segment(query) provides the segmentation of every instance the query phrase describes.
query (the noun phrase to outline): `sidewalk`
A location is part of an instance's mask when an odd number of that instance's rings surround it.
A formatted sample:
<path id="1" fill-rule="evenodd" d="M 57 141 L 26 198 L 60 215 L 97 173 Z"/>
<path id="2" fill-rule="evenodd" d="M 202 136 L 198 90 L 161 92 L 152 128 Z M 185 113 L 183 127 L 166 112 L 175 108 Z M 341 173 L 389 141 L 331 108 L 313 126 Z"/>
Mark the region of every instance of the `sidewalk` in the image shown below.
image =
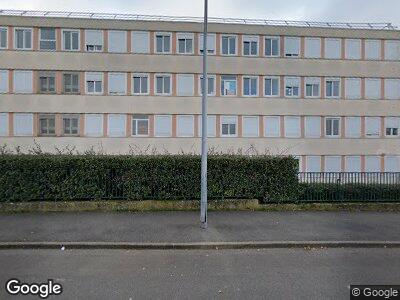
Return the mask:
<path id="1" fill-rule="evenodd" d="M 373 241 L 382 242 L 391 241 L 400 243 L 400 213 L 380 212 L 213 212 L 209 213 L 209 228 L 205 230 L 200 229 L 199 218 L 199 213 L 193 212 L 118 213 L 70 213 L 16 214 L 12 215 L 0 214 L 0 243 L 14 242 L 97 243 L 170 243 L 226 243 L 271 242 L 283 243 L 288 242 L 316 242 L 355 241 L 363 243 Z"/>

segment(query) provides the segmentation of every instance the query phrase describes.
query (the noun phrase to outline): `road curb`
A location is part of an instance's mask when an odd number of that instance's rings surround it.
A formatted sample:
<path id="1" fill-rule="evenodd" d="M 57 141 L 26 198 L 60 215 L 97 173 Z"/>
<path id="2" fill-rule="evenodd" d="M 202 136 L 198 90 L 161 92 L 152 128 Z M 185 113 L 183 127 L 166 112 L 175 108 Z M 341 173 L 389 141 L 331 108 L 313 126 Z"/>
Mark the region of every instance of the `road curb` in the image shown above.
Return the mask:
<path id="1" fill-rule="evenodd" d="M 65 250 L 74 249 L 114 249 L 137 250 L 203 250 L 238 249 L 268 249 L 303 248 L 307 249 L 318 248 L 400 248 L 400 241 L 269 241 L 267 242 L 211 242 L 189 243 L 140 243 L 118 242 L 0 242 L 0 250 L 15 249 L 61 249 Z"/>

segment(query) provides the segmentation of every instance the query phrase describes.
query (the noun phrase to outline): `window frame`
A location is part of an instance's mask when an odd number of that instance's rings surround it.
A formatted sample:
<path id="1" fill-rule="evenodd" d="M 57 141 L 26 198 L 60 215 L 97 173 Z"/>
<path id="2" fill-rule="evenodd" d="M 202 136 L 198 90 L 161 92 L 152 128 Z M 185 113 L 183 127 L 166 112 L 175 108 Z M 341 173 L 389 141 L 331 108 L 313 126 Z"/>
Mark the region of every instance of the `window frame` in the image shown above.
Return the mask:
<path id="1" fill-rule="evenodd" d="M 400 136 L 400 117 L 396 117 L 391 116 L 387 117 L 384 117 L 384 124 L 385 128 L 384 133 L 386 138 L 399 138 Z M 388 127 L 388 122 L 389 120 L 393 120 L 395 119 L 397 123 L 397 127 Z M 387 134 L 387 130 L 390 129 L 396 129 L 397 134 Z"/>
<path id="2" fill-rule="evenodd" d="M 324 41 L 325 45 L 324 57 L 325 59 L 334 60 L 338 60 L 342 59 L 342 50 L 341 52 L 342 46 L 342 40 L 339 38 L 325 38 Z M 339 43 L 339 52 L 337 56 L 328 56 L 328 49 L 329 49 L 328 45 L 329 41 L 334 41 Z"/>
<path id="3" fill-rule="evenodd" d="M 128 38 L 128 34 L 127 30 L 123 30 L 111 29 L 113 30 L 108 30 L 107 34 L 108 36 L 108 43 L 107 52 L 113 54 L 129 53 L 128 52 L 128 47 L 127 49 L 128 43 L 127 44 Z M 123 33 L 124 37 L 123 49 L 121 50 L 113 50 L 109 47 L 113 44 L 111 42 L 110 44 L 111 37 L 109 36 L 113 33 Z"/>
<path id="4" fill-rule="evenodd" d="M 149 115 L 145 114 L 133 114 L 131 118 L 131 136 L 134 137 L 148 137 L 150 134 L 150 119 Z M 147 121 L 147 134 L 139 134 L 138 131 L 138 127 L 139 129 L 138 122 L 140 121 Z M 134 123 L 136 123 L 135 128 L 137 130 L 133 130 L 134 128 Z"/>
<path id="5" fill-rule="evenodd" d="M 160 114 L 158 114 L 154 116 L 154 136 L 158 138 L 165 138 L 172 137 L 172 115 Z M 165 135 L 161 135 L 157 134 L 157 118 L 159 118 L 160 117 L 168 117 L 169 119 L 169 130 L 168 134 Z"/>
<path id="6" fill-rule="evenodd" d="M 25 27 L 14 27 L 13 31 L 14 46 L 14 50 L 18 50 L 25 51 L 33 50 L 33 28 Z M 24 47 L 22 48 L 18 48 L 17 45 L 17 37 L 16 32 L 17 30 L 30 31 L 31 37 L 31 44 L 29 48 L 25 47 L 25 33 L 23 36 L 23 41 Z"/>
<path id="7" fill-rule="evenodd" d="M 285 116 L 284 117 L 284 138 L 292 139 L 296 139 L 301 138 L 302 134 L 301 129 L 301 116 L 287 115 Z M 289 135 L 287 131 L 288 126 L 287 125 L 288 120 L 294 120 L 298 121 L 298 134 L 297 131 L 295 135 Z"/>
<path id="8" fill-rule="evenodd" d="M 362 97 L 362 79 L 358 77 L 346 77 L 345 80 L 345 99 L 348 100 L 360 100 Z M 359 84 L 359 88 L 356 96 L 350 95 L 348 95 L 348 87 L 350 86 L 349 83 L 348 85 L 349 81 L 357 81 Z"/>
<path id="9" fill-rule="evenodd" d="M 345 42 L 345 59 L 348 60 L 361 60 L 362 56 L 362 41 L 361 39 L 353 38 L 346 38 L 344 42 Z M 358 43 L 357 47 L 359 47 L 357 55 L 352 55 L 351 50 L 351 46 L 353 42 L 357 42 Z"/>
<path id="10" fill-rule="evenodd" d="M 85 52 L 92 53 L 99 53 L 104 52 L 104 31 L 100 29 L 85 29 Z M 100 46 L 98 45 L 94 45 L 88 44 L 87 39 L 87 33 L 89 32 L 100 32 L 101 34 L 101 50 L 96 50 L 94 47 L 94 50 L 90 51 L 86 48 L 89 46 Z"/>
<path id="11" fill-rule="evenodd" d="M 223 97 L 236 97 L 238 94 L 238 80 L 237 75 L 220 75 L 220 96 Z M 223 89 L 225 80 L 222 78 L 226 76 L 231 76 L 235 78 L 235 94 L 229 95 L 231 94 L 224 94 L 226 93 L 221 91 L 223 90 L 226 91 Z M 228 81 L 232 81 L 234 80 L 228 79 Z"/>
<path id="12" fill-rule="evenodd" d="M 104 93 L 104 73 L 102 72 L 85 72 L 85 94 L 90 95 L 103 95 Z M 101 92 L 96 92 L 96 82 L 98 82 L 98 80 L 93 80 L 94 84 L 94 90 L 93 92 L 89 92 L 88 89 L 88 75 L 98 75 L 101 74 Z M 90 81 L 92 81 L 91 79 Z"/>
<path id="13" fill-rule="evenodd" d="M 51 113 L 40 113 L 37 120 L 38 124 L 38 135 L 41 137 L 47 137 L 56 136 L 56 131 L 57 133 L 56 126 L 56 115 Z M 54 133 L 48 133 L 48 132 L 50 129 L 49 124 L 49 120 L 54 120 Z M 46 119 L 46 129 L 47 133 L 43 133 L 42 131 L 41 122 L 42 119 Z"/>
<path id="14" fill-rule="evenodd" d="M 127 73 L 121 72 L 108 72 L 107 75 L 108 79 L 108 83 L 107 90 L 108 95 L 127 95 Z M 122 75 L 124 79 L 124 91 L 122 92 L 111 92 L 110 89 L 110 75 Z"/>
<path id="15" fill-rule="evenodd" d="M 15 94 L 33 94 L 34 90 L 34 84 L 35 82 L 33 76 L 33 71 L 31 70 L 22 70 L 18 69 L 13 71 L 13 90 Z M 29 73 L 31 78 L 30 77 L 31 81 L 30 86 L 31 87 L 29 91 L 17 91 L 16 84 L 18 82 L 16 76 L 20 73 Z"/>
<path id="16" fill-rule="evenodd" d="M 41 51 L 56 51 L 57 49 L 57 32 L 56 28 L 52 27 L 43 27 L 39 28 L 38 46 L 38 49 Z M 42 39 L 41 37 L 42 33 L 42 29 L 53 29 L 54 31 L 54 36 L 55 34 L 54 40 L 46 39 Z M 42 41 L 49 42 L 54 42 L 54 49 L 42 49 L 41 47 L 41 43 Z"/>
<path id="17" fill-rule="evenodd" d="M 80 43 L 81 39 L 80 30 L 78 29 L 72 29 L 62 28 L 61 31 L 61 47 L 62 51 L 73 52 L 79 52 L 81 47 Z M 78 32 L 78 49 L 68 49 L 65 48 L 65 43 L 64 32 Z M 71 35 L 71 48 L 72 48 L 72 37 Z"/>
<path id="18" fill-rule="evenodd" d="M 138 54 L 149 54 L 150 52 L 151 44 L 150 33 L 149 31 L 139 30 L 133 30 L 135 31 L 131 31 L 131 52 L 129 53 Z M 146 34 L 147 36 L 147 51 L 143 52 L 135 52 L 134 49 L 134 35 L 135 33 L 139 33 L 143 35 Z"/>
<path id="19" fill-rule="evenodd" d="M 382 82 L 381 78 L 373 78 L 369 77 L 364 79 L 365 81 L 365 99 L 368 100 L 380 100 L 382 97 L 382 91 L 381 82 Z M 378 82 L 379 90 L 379 94 L 377 97 L 371 96 L 369 95 L 367 85 L 368 82 L 372 82 L 370 81 Z"/>
<path id="20" fill-rule="evenodd" d="M 235 34 L 221 34 L 220 37 L 220 55 L 223 56 L 237 56 L 238 54 L 238 36 Z M 230 42 L 228 42 L 228 53 L 226 54 L 223 53 L 223 39 L 224 37 L 233 38 L 235 38 L 235 51 L 232 55 L 232 53 L 229 53 L 230 47 Z"/>
<path id="21" fill-rule="evenodd" d="M 321 117 L 319 116 L 313 116 L 309 115 L 311 116 L 305 116 L 304 119 L 304 138 L 315 139 L 321 138 Z M 313 133 L 309 131 L 308 122 L 308 121 L 312 121 L 310 120 L 318 120 L 318 134 L 313 134 Z"/>
<path id="22" fill-rule="evenodd" d="M 210 49 L 208 47 L 208 42 L 207 45 L 207 55 L 216 55 L 216 34 L 214 33 L 207 33 L 207 38 L 211 36 L 213 39 L 213 52 L 210 52 Z M 198 36 L 198 54 L 202 55 L 203 53 L 200 46 L 202 42 L 199 41 L 202 41 L 203 35 L 201 32 Z"/>
<path id="23" fill-rule="evenodd" d="M 13 136 L 20 137 L 31 137 L 33 136 L 34 120 L 33 113 L 14 113 L 13 122 Z M 30 128 L 28 133 L 23 132 L 18 134 L 16 130 L 19 129 L 20 131 L 20 128 L 18 128 L 18 124 L 20 124 L 18 118 L 23 117 L 29 118 Z"/>
<path id="24" fill-rule="evenodd" d="M 84 131 L 84 136 L 87 137 L 103 137 L 104 135 L 104 115 L 101 113 L 85 113 L 84 122 L 85 122 Z M 87 132 L 88 126 L 85 125 L 89 123 L 87 118 L 91 117 L 92 116 L 100 117 L 100 122 L 101 120 L 99 131 L 101 131 L 97 134 L 98 133 L 89 133 Z"/>
<path id="25" fill-rule="evenodd" d="M 340 117 L 332 116 L 328 116 L 324 118 L 324 126 L 325 130 L 324 135 L 325 138 L 337 139 L 341 137 L 341 127 L 342 118 Z M 334 125 L 333 121 L 337 121 L 336 120 L 338 121 L 338 134 L 336 135 L 332 134 L 334 133 L 333 123 Z M 327 129 L 328 131 L 328 127 L 327 125 L 328 121 L 332 121 L 332 129 L 331 127 L 332 131 L 331 134 L 328 134 Z"/>
<path id="26" fill-rule="evenodd" d="M 304 97 L 307 98 L 312 98 L 316 99 L 317 98 L 321 98 L 321 78 L 319 77 L 305 77 L 304 80 Z M 313 86 L 317 84 L 311 81 L 318 81 L 318 94 L 316 95 L 314 95 L 314 90 Z M 309 96 L 307 94 L 307 85 L 312 85 L 312 93 L 313 95 Z M 309 82 L 306 81 L 309 80 Z"/>
<path id="27" fill-rule="evenodd" d="M 179 32 L 177 33 L 176 34 L 176 50 L 177 54 L 186 55 L 193 55 L 194 53 L 194 34 L 189 32 Z M 185 41 L 185 52 L 180 52 L 179 45 L 179 41 L 180 39 L 184 39 Z M 191 52 L 186 52 L 187 48 L 186 41 L 191 39 L 192 43 L 192 47 Z"/>
<path id="28" fill-rule="evenodd" d="M 287 58 L 300 58 L 301 56 L 301 38 L 296 36 L 285 36 L 284 39 L 284 57 Z M 293 40 L 297 40 L 298 42 L 298 51 L 297 55 L 294 53 L 288 53 L 286 47 L 288 43 L 287 42 L 288 39 Z"/>
<path id="29" fill-rule="evenodd" d="M 148 73 L 133 73 L 132 76 L 131 81 L 132 85 L 131 92 L 132 95 L 149 95 L 150 87 L 150 74 Z M 134 84 L 134 78 L 137 77 L 141 77 L 139 78 L 147 77 L 147 85 L 146 89 L 147 91 L 146 93 L 138 92 L 140 93 L 135 93 Z M 142 89 L 142 82 L 140 79 L 140 92 Z"/>
<path id="30" fill-rule="evenodd" d="M 254 57 L 259 56 L 259 48 L 260 44 L 259 40 L 260 40 L 258 35 L 243 35 L 242 38 L 242 55 L 248 57 Z M 256 54 L 251 54 L 251 44 L 254 42 L 258 43 L 257 44 L 256 50 Z M 249 42 L 250 44 L 250 49 L 249 47 L 250 52 L 249 54 L 245 54 L 245 42 Z M 247 41 L 245 40 L 248 39 Z"/>
<path id="31" fill-rule="evenodd" d="M 194 85 L 195 81 L 194 74 L 188 73 L 180 73 L 176 74 L 176 95 L 179 97 L 190 97 L 194 96 Z M 180 91 L 180 81 L 182 80 L 182 76 L 184 78 L 188 78 L 190 77 L 191 86 L 191 90 L 187 93 L 182 93 L 182 91 Z"/>
<path id="32" fill-rule="evenodd" d="M 2 47 L 1 44 L 1 39 L 0 42 L 0 49 L 8 49 L 9 44 L 8 37 L 9 30 L 8 27 L 4 26 L 0 26 L 0 31 L 3 31 L 4 30 L 6 34 L 4 35 L 6 36 L 5 43 L 5 47 Z"/>
<path id="33" fill-rule="evenodd" d="M 248 98 L 260 97 L 259 96 L 259 76 L 255 76 L 246 75 L 242 76 L 242 96 Z M 246 95 L 244 91 L 245 91 L 244 85 L 245 83 L 245 79 L 250 79 L 250 85 L 249 90 L 250 94 L 248 95 Z M 254 95 L 251 94 L 252 83 L 251 82 L 252 79 L 256 79 L 256 94 Z"/>
<path id="34" fill-rule="evenodd" d="M 382 43 L 380 39 L 365 39 L 365 60 L 381 60 L 382 58 L 381 47 L 381 43 Z M 378 43 L 378 49 L 377 53 L 378 53 L 377 57 L 372 57 L 372 55 L 368 56 L 368 44 L 370 43 Z"/>
<path id="35" fill-rule="evenodd" d="M 74 95 L 80 94 L 81 92 L 81 83 L 80 85 L 81 78 L 81 74 L 78 72 L 63 72 L 62 75 L 62 90 L 63 94 Z M 77 75 L 78 77 L 78 91 L 76 92 L 67 92 L 65 88 L 65 75 L 70 75 L 71 77 L 71 90 L 73 89 L 72 78 L 73 75 Z M 86 86 L 86 83 L 85 84 Z"/>
<path id="36" fill-rule="evenodd" d="M 157 54 L 172 54 L 172 33 L 170 32 L 155 32 L 154 35 L 154 53 Z M 169 37 L 169 51 L 164 51 L 164 39 L 163 42 L 163 46 L 162 44 L 163 51 L 159 52 L 157 49 L 157 37 L 158 35 L 167 36 Z"/>
<path id="37" fill-rule="evenodd" d="M 194 127 L 194 115 L 186 114 L 182 115 L 177 115 L 176 120 L 176 133 L 177 137 L 194 137 L 195 128 Z M 192 128 L 191 133 L 187 134 L 182 134 L 180 133 L 180 129 L 179 120 L 184 118 L 190 118 L 191 120 Z"/>
<path id="38" fill-rule="evenodd" d="M 374 117 L 366 116 L 365 119 L 365 137 L 369 139 L 374 139 L 379 138 L 381 137 L 382 129 L 382 122 L 380 117 Z M 378 123 L 378 133 L 379 134 L 375 135 L 368 134 L 368 120 L 378 120 L 377 125 Z"/>
<path id="39" fill-rule="evenodd" d="M 264 51 L 263 56 L 266 57 L 272 58 L 275 57 L 280 57 L 281 55 L 281 37 L 279 36 L 265 36 L 263 37 L 264 47 Z M 277 54 L 275 55 L 272 54 L 273 50 L 272 52 L 273 47 L 271 42 L 271 55 L 267 55 L 266 52 L 267 47 L 266 46 L 266 40 L 268 39 L 272 40 L 276 40 L 278 41 L 278 45 Z"/>
<path id="40" fill-rule="evenodd" d="M 259 137 L 259 116 L 253 115 L 243 115 L 242 118 L 242 137 L 256 138 Z M 256 132 L 253 136 L 253 134 L 246 134 L 245 131 L 245 119 L 252 119 L 256 120 Z"/>
<path id="41" fill-rule="evenodd" d="M 238 116 L 236 115 L 221 115 L 220 118 L 220 137 L 222 138 L 237 137 L 238 135 Z M 224 124 L 228 124 L 228 134 L 223 134 L 223 126 Z M 230 133 L 230 125 L 231 125 L 234 124 L 235 126 L 235 132 L 234 134 Z M 229 118 L 235 119 L 235 122 L 233 123 L 228 123 L 226 120 L 224 123 L 224 119 L 228 119 Z"/>
<path id="42" fill-rule="evenodd" d="M 61 118 L 62 120 L 62 136 L 80 136 L 80 125 L 81 127 L 80 120 L 80 115 L 78 114 L 62 114 Z M 70 121 L 73 119 L 77 119 L 77 133 L 66 133 L 65 130 L 66 130 L 64 120 L 66 119 L 70 119 Z M 73 128 L 72 124 L 70 124 L 70 129 L 72 130 Z"/>
<path id="43" fill-rule="evenodd" d="M 210 79 L 210 78 L 214 79 L 213 82 L 214 82 L 213 87 L 213 91 L 212 93 L 208 93 L 208 96 L 215 96 L 216 94 L 216 75 L 214 74 L 207 74 L 207 78 Z M 199 79 L 198 88 L 199 86 L 198 95 L 202 96 L 202 75 L 201 73 L 198 77 Z M 210 85 L 206 86 L 209 87 L 209 86 Z"/>
<path id="44" fill-rule="evenodd" d="M 301 96 L 301 77 L 297 76 L 285 76 L 284 79 L 284 97 L 287 98 L 300 98 Z M 287 81 L 290 79 L 298 79 L 298 95 L 288 95 L 287 92 Z M 292 88 L 293 90 L 293 85 Z"/>
<path id="45" fill-rule="evenodd" d="M 281 130 L 282 126 L 281 121 L 281 116 L 264 116 L 263 119 L 264 131 L 263 133 L 264 137 L 271 138 L 281 138 Z M 269 128 L 265 125 L 268 124 L 269 119 L 277 120 L 278 129 L 278 133 L 276 135 L 268 134 L 266 130 Z"/>
<path id="46" fill-rule="evenodd" d="M 55 94 L 57 91 L 57 86 L 56 73 L 52 71 L 39 71 L 38 74 L 37 78 L 38 82 L 38 86 L 37 87 L 38 93 L 43 94 Z M 53 77 L 54 77 L 54 91 L 44 91 L 40 88 L 42 87 L 41 82 L 41 78 L 43 77 L 48 78 Z M 49 83 L 47 78 L 47 89 L 49 87 Z M 52 75 L 54 76 L 51 76 Z"/>
<path id="47" fill-rule="evenodd" d="M 127 136 L 127 114 L 123 113 L 108 113 L 107 118 L 107 125 L 108 123 L 107 130 L 107 137 L 116 138 L 123 138 Z M 122 117 L 123 121 L 123 132 L 119 133 L 121 132 L 114 133 L 110 131 L 111 126 L 109 125 L 111 124 L 110 119 L 114 117 Z"/>
<path id="48" fill-rule="evenodd" d="M 280 97 L 281 77 L 279 76 L 263 76 L 263 81 L 264 85 L 263 92 L 263 96 L 269 98 L 275 98 Z M 272 83 L 271 86 L 271 95 L 267 95 L 265 92 L 266 85 L 265 82 L 268 79 L 272 79 L 270 80 L 277 79 L 278 81 L 278 93 L 275 95 L 272 94 Z"/>
<path id="49" fill-rule="evenodd" d="M 359 116 L 346 116 L 345 119 L 345 138 L 350 139 L 358 139 L 362 137 L 361 134 L 361 117 Z M 358 120 L 358 130 L 356 134 L 351 132 L 350 128 L 352 128 L 348 125 L 350 125 L 350 120 L 353 120 L 356 119 Z"/>
<path id="50" fill-rule="evenodd" d="M 330 99 L 340 99 L 342 95 L 341 94 L 341 84 L 342 86 L 341 78 L 339 77 L 327 77 L 323 80 L 325 80 L 325 98 Z M 329 96 L 327 95 L 328 89 L 327 81 L 337 81 L 339 82 L 338 91 L 339 92 L 338 96 Z M 333 91 L 332 89 L 332 93 L 333 95 Z"/>
<path id="51" fill-rule="evenodd" d="M 317 59 L 321 58 L 322 40 L 320 37 L 305 37 L 304 40 L 304 58 L 311 59 Z M 308 49 L 307 45 L 307 41 L 317 41 L 315 40 L 319 41 L 319 48 L 318 55 L 314 56 L 307 53 L 307 49 Z"/>
<path id="52" fill-rule="evenodd" d="M 161 96 L 171 96 L 172 94 L 172 86 L 173 88 L 172 81 L 172 74 L 170 73 L 157 73 L 155 74 L 154 75 L 154 95 Z M 164 79 L 163 82 L 163 91 L 162 93 L 158 93 L 157 90 L 157 78 L 158 76 L 162 76 L 163 78 L 165 77 L 169 77 L 170 79 L 170 85 L 169 83 L 170 88 L 169 93 L 165 93 L 164 90 Z"/>

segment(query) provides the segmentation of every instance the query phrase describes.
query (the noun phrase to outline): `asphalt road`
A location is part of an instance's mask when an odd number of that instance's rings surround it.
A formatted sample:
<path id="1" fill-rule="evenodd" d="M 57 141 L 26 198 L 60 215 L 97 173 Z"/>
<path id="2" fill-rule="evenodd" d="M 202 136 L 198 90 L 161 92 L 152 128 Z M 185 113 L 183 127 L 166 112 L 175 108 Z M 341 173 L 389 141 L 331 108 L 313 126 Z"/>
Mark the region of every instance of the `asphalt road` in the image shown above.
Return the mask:
<path id="1" fill-rule="evenodd" d="M 262 241 L 400 241 L 400 213 L 382 212 L 209 212 L 209 226 L 207 230 L 200 230 L 199 212 L 163 212 L 141 213 L 111 213 L 91 212 L 89 213 L 42 213 L 0 214 L 0 242 L 30 241 L 49 242 L 116 242 L 149 243 L 227 242 Z"/>
<path id="2" fill-rule="evenodd" d="M 400 249 L 277 249 L 259 250 L 248 250 L 134 250 L 130 251 L 116 250 L 0 250 L 0 299 L 10 299 L 5 292 L 5 282 L 10 278 L 16 278 L 26 282 L 41 282 L 52 278 L 63 285 L 63 295 L 48 299 L 210 299 L 349 299 L 349 284 L 398 284 L 400 277 Z"/>

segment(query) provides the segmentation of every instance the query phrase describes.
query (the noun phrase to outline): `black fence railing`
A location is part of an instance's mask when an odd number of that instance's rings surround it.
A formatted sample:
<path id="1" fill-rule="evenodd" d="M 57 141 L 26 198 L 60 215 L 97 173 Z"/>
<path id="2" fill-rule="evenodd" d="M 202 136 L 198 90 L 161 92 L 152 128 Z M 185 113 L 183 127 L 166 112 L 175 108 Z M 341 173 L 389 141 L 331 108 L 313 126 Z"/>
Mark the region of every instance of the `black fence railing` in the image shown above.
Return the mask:
<path id="1" fill-rule="evenodd" d="M 299 176 L 300 193 L 298 202 L 376 202 L 395 202 L 400 201 L 400 172 L 301 172 Z"/>

